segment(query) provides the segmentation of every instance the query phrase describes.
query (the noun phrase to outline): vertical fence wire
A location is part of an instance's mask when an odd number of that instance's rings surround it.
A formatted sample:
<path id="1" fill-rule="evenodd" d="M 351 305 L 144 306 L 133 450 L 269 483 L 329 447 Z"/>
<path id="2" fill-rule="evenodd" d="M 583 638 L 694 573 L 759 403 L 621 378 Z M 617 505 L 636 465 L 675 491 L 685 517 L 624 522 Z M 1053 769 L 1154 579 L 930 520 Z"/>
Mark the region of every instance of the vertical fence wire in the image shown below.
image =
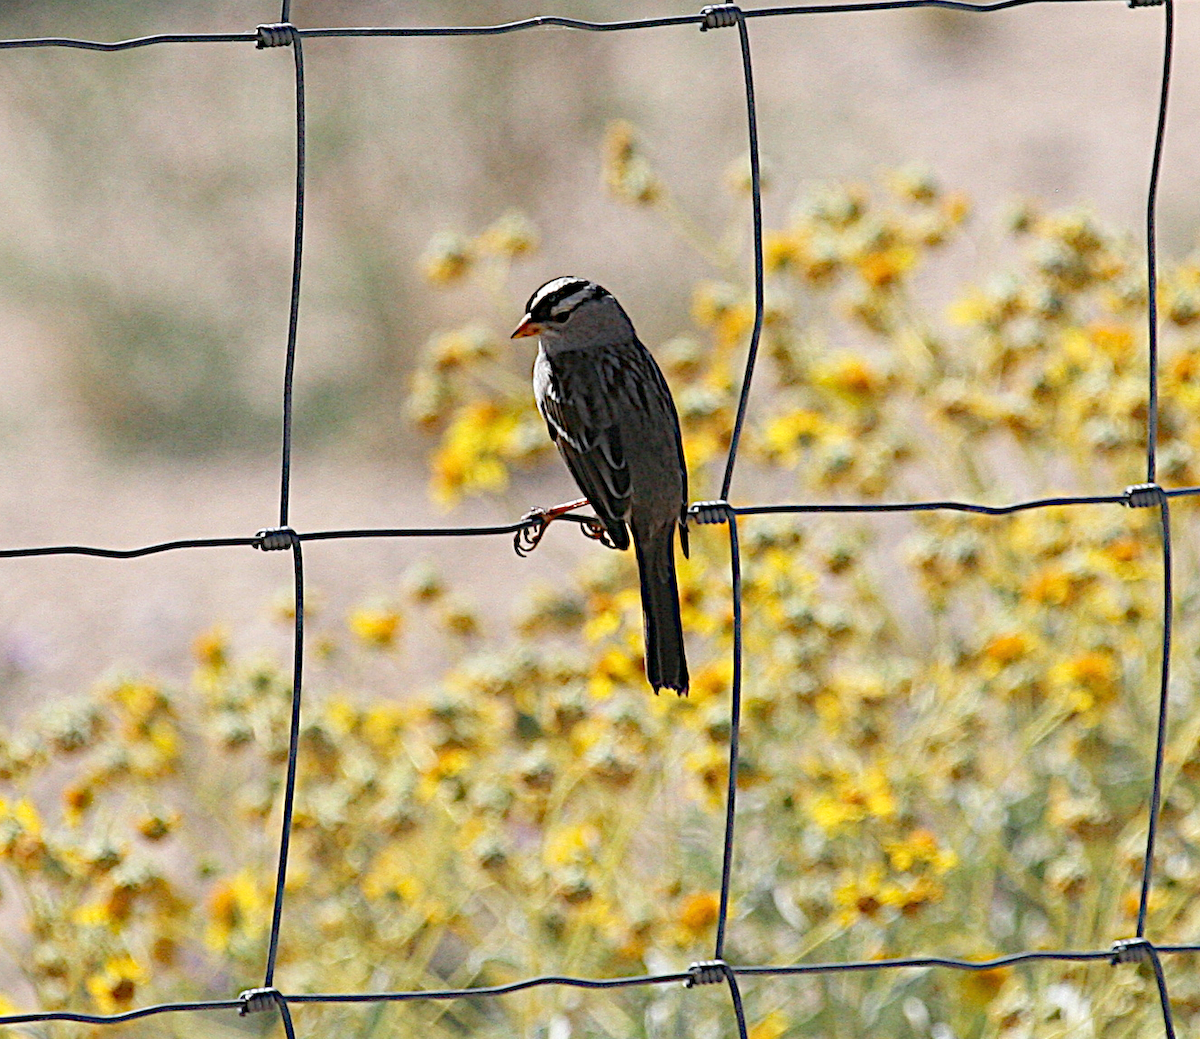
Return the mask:
<path id="1" fill-rule="evenodd" d="M 1164 496 L 1160 504 L 1160 530 L 1162 553 L 1162 635 L 1159 691 L 1152 784 L 1148 808 L 1148 827 L 1137 918 L 1136 936 L 1145 938 L 1146 924 L 1153 873 L 1159 817 L 1161 812 L 1162 785 L 1167 729 L 1172 625 L 1173 615 L 1172 560 L 1169 502 Z"/>
<path id="2" fill-rule="evenodd" d="M 286 885 L 286 878 L 295 800 L 301 715 L 304 630 L 304 575 L 302 545 L 299 539 L 292 538 L 294 588 L 293 676 L 287 764 L 283 801 L 280 843 L 264 986 L 273 987 Z"/>
<path id="3" fill-rule="evenodd" d="M 730 550 L 732 618 L 733 631 L 729 758 L 720 895 L 714 956 L 718 961 L 723 959 L 729 909 L 734 842 L 740 735 L 741 700 L 743 668 L 743 611 L 740 552 L 737 519 L 733 511 L 728 511 L 727 516 Z"/>
<path id="4" fill-rule="evenodd" d="M 1166 1039 L 1175 1039 L 1176 1034 L 1174 1024 L 1173 1015 L 1168 988 L 1158 951 L 1151 945 L 1148 950 L 1148 957 L 1154 974 L 1160 1010 L 1163 1018 L 1164 1032 Z"/>
<path id="5" fill-rule="evenodd" d="M 1165 137 L 1174 36 L 1174 0 L 1165 0 L 1163 54 L 1157 121 L 1152 157 L 1146 212 L 1147 294 L 1148 380 L 1147 483 L 1156 482 L 1159 411 L 1158 402 L 1158 337 L 1157 200 Z"/>
<path id="6" fill-rule="evenodd" d="M 721 500 L 728 499 L 742 431 L 746 415 L 764 318 L 764 272 L 761 176 L 757 121 L 757 107 L 755 99 L 749 34 L 744 15 L 739 11 L 737 17 L 737 25 L 743 69 L 743 78 L 747 115 L 747 126 L 751 187 L 755 313 L 745 367 L 720 495 Z"/>
<path id="7" fill-rule="evenodd" d="M 283 419 L 281 439 L 280 527 L 289 533 L 293 559 L 294 611 L 292 699 L 290 716 L 287 765 L 282 807 L 280 841 L 263 987 L 273 988 L 278 956 L 296 790 L 301 719 L 305 608 L 303 552 L 301 542 L 289 529 L 290 484 L 294 412 L 293 405 L 305 215 L 306 139 L 304 69 L 302 40 L 289 24 L 290 0 L 283 0 L 281 11 L 282 24 L 288 27 L 295 71 L 296 157 L 294 208 L 294 236 L 285 367 L 282 401 Z M 286 1001 L 277 1000 L 284 1026 L 290 1039 L 294 1032 Z"/>
<path id="8" fill-rule="evenodd" d="M 1165 0 L 1164 13 L 1162 67 L 1156 126 L 1146 207 L 1148 391 L 1147 440 L 1148 485 L 1155 485 L 1159 411 L 1158 388 L 1158 368 L 1157 239 L 1157 200 L 1165 138 L 1173 50 L 1174 0 Z M 1159 511 L 1162 570 L 1162 630 L 1158 708 L 1153 770 L 1148 812 L 1148 826 L 1136 928 L 1137 938 L 1145 937 L 1162 795 L 1162 780 L 1167 730 L 1174 599 L 1172 585 L 1172 548 L 1168 499 L 1160 493 Z"/>
<path id="9" fill-rule="evenodd" d="M 290 34 L 295 71 L 296 125 L 296 162 L 293 259 L 282 405 L 281 465 L 279 525 L 286 528 L 289 521 L 293 416 L 293 395 L 299 316 L 301 269 L 303 246 L 306 156 L 305 96 L 302 41 L 294 31 Z M 288 4 L 284 3 L 285 15 Z"/>

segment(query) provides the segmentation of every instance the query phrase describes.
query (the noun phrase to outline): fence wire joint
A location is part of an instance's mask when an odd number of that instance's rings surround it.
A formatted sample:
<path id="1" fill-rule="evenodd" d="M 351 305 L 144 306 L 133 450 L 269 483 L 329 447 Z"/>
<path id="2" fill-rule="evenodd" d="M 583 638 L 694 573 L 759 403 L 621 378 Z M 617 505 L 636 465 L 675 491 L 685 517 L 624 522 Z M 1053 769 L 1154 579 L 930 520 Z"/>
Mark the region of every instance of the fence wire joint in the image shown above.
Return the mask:
<path id="1" fill-rule="evenodd" d="M 256 49 L 263 49 L 276 47 L 291 46 L 297 32 L 295 26 L 290 23 L 261 24 L 256 28 L 257 36 Z"/>
<path id="2" fill-rule="evenodd" d="M 297 533 L 290 527 L 284 526 L 280 527 L 265 528 L 257 532 L 255 536 L 255 547 L 263 551 L 277 551 L 290 548 L 298 538 Z"/>
<path id="3" fill-rule="evenodd" d="M 1130 486 L 1125 489 L 1124 494 L 1126 507 L 1135 508 L 1149 507 L 1160 504 L 1166 497 L 1163 488 L 1155 483 L 1145 483 Z"/>
<path id="4" fill-rule="evenodd" d="M 688 513 L 700 524 L 705 525 L 714 525 L 727 522 L 732 509 L 726 500 L 698 502 L 689 507 Z"/>
<path id="5" fill-rule="evenodd" d="M 688 966 L 689 979 L 684 983 L 686 987 L 690 988 L 700 985 L 716 984 L 724 980 L 729 969 L 728 965 L 722 960 L 709 960 L 694 963 Z"/>
<path id="6" fill-rule="evenodd" d="M 270 1009 L 283 998 L 275 987 L 264 987 L 245 990 L 239 994 L 238 998 L 242 1004 L 239 1010 L 239 1016 L 245 1016 L 252 1013 L 262 1012 Z"/>
<path id="7" fill-rule="evenodd" d="M 707 5 L 701 9 L 700 14 L 704 20 L 700 25 L 700 31 L 705 32 L 711 29 L 732 27 L 736 25 L 741 15 L 740 9 L 736 4 L 730 3 Z"/>
<path id="8" fill-rule="evenodd" d="M 1112 949 L 1111 965 L 1122 963 L 1145 962 L 1152 961 L 1154 952 L 1153 947 L 1149 940 L 1141 937 L 1122 939 L 1114 941 Z"/>

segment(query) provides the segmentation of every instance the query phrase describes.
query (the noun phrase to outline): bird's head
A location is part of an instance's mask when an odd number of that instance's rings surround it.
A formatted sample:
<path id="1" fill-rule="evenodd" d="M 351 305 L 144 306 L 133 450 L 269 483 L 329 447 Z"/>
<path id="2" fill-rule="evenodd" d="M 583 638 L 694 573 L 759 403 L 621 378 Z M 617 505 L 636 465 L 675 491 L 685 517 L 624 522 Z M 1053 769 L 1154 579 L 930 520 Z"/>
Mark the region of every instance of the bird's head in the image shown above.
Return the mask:
<path id="1" fill-rule="evenodd" d="M 512 339 L 538 335 L 546 346 L 565 338 L 568 342 L 601 343 L 631 336 L 633 332 L 631 323 L 614 296 L 597 283 L 573 276 L 564 276 L 549 281 L 536 290 L 527 302 L 525 316 L 512 335 Z"/>

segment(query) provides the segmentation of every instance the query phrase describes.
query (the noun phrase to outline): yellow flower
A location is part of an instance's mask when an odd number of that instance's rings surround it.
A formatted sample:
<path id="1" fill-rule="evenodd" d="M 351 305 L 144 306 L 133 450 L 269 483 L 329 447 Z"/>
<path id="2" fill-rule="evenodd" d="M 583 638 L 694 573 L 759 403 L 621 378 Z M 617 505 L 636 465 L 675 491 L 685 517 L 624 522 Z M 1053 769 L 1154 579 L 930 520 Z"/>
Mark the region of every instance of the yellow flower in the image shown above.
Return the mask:
<path id="1" fill-rule="evenodd" d="M 1115 679 L 1117 670 L 1115 658 L 1111 652 L 1098 651 L 1082 654 L 1067 663 L 1067 673 L 1072 680 L 1091 688 L 1101 688 L 1110 686 Z"/>
<path id="2" fill-rule="evenodd" d="M 480 235 L 477 243 L 481 252 L 487 253 L 513 259 L 533 253 L 537 250 L 539 243 L 539 235 L 536 227 L 522 212 L 510 210 L 505 213 Z"/>
<path id="3" fill-rule="evenodd" d="M 618 686 L 637 685 L 642 679 L 643 662 L 637 653 L 628 648 L 616 645 L 607 649 L 596 662 L 589 681 L 589 691 L 596 698 L 605 699 L 612 695 Z"/>
<path id="4" fill-rule="evenodd" d="M 817 412 L 797 408 L 771 420 L 763 431 L 761 440 L 764 452 L 772 459 L 789 466 L 794 465 L 800 460 L 800 449 L 828 436 L 832 425 Z"/>
<path id="5" fill-rule="evenodd" d="M 719 892 L 713 891 L 696 892 L 684 899 L 680 906 L 678 921 L 683 930 L 693 937 L 698 938 L 705 936 L 718 919 L 719 909 Z"/>
<path id="6" fill-rule="evenodd" d="M 733 676 L 733 662 L 727 655 L 698 668 L 692 675 L 690 685 L 690 696 L 698 701 L 725 697 L 731 688 Z"/>
<path id="7" fill-rule="evenodd" d="M 134 773 L 145 778 L 162 778 L 172 774 L 177 766 L 181 752 L 179 732 L 173 719 L 165 716 L 151 721 L 140 735 L 141 746 L 134 747 L 131 757 L 131 768 Z"/>
<path id="8" fill-rule="evenodd" d="M 113 926 L 115 923 L 110 914 L 106 899 L 83 904 L 75 908 L 70 915 L 71 923 L 81 927 L 90 927 Z"/>
<path id="9" fill-rule="evenodd" d="M 927 203 L 935 201 L 940 196 L 940 190 L 933 172 L 926 167 L 916 164 L 910 164 L 892 171 L 886 179 L 889 188 L 900 198 L 910 202 Z"/>
<path id="10" fill-rule="evenodd" d="M 640 920 L 630 925 L 617 926 L 610 928 L 612 943 L 618 957 L 641 964 L 649 948 L 655 929 L 655 920 Z"/>
<path id="11" fill-rule="evenodd" d="M 229 632 L 222 624 L 211 628 L 196 637 L 192 645 L 192 654 L 200 665 L 214 671 L 223 669 L 228 664 L 229 650 Z"/>
<path id="12" fill-rule="evenodd" d="M 364 712 L 362 719 L 362 736 L 365 741 L 375 751 L 382 754 L 394 753 L 400 736 L 406 726 L 406 713 L 400 705 L 388 702 L 381 702 L 370 705 Z"/>
<path id="13" fill-rule="evenodd" d="M 764 267 L 768 274 L 799 268 L 806 251 L 800 239 L 795 233 L 785 232 L 775 232 L 764 235 Z"/>
<path id="14" fill-rule="evenodd" d="M 945 894 L 944 887 L 925 874 L 914 877 L 906 878 L 903 882 L 885 884 L 882 890 L 882 900 L 884 905 L 898 909 L 905 917 L 914 915 L 927 905 L 942 900 Z"/>
<path id="15" fill-rule="evenodd" d="M 755 318 L 754 302 L 738 287 L 728 283 L 714 282 L 703 282 L 693 291 L 692 308 L 693 318 L 700 327 L 714 329 L 719 346 L 726 347 L 743 339 L 753 327 Z"/>
<path id="16" fill-rule="evenodd" d="M 460 279 L 468 273 L 473 261 L 473 252 L 471 242 L 460 234 L 449 232 L 440 232 L 431 239 L 420 260 L 421 269 L 428 280 L 436 284 L 446 284 Z"/>
<path id="17" fill-rule="evenodd" d="M 688 753 L 684 759 L 685 768 L 699 780 L 707 798 L 714 804 L 723 800 L 727 788 L 728 766 L 729 761 L 727 752 L 724 748 L 710 744 L 699 750 Z"/>
<path id="18" fill-rule="evenodd" d="M 1017 630 L 1002 633 L 995 636 L 988 642 L 983 651 L 984 656 L 989 662 L 1001 666 L 1013 663 L 1027 655 L 1031 651 L 1033 643 L 1032 638 L 1024 631 Z"/>
<path id="19" fill-rule="evenodd" d="M 548 835 L 543 848 L 543 858 L 548 866 L 563 867 L 571 865 L 585 865 L 594 861 L 601 849 L 601 833 L 594 823 L 580 823 L 557 828 Z"/>
<path id="20" fill-rule="evenodd" d="M 989 970 L 976 970 L 961 972 L 957 978 L 957 988 L 965 1001 L 978 1008 L 983 1008 L 989 1005 L 1000 993 L 1012 972 L 1011 968 L 1000 967 Z"/>
<path id="21" fill-rule="evenodd" d="M 27 798 L 23 798 L 13 804 L 0 800 L 0 820 L 5 821 L 11 820 L 21 832 L 36 837 L 41 835 L 43 829 L 41 817 L 35 805 Z"/>
<path id="22" fill-rule="evenodd" d="M 378 648 L 386 648 L 393 645 L 401 629 L 402 619 L 398 611 L 389 607 L 359 607 L 351 612 L 347 622 L 350 629 L 363 643 Z"/>
<path id="23" fill-rule="evenodd" d="M 623 120 L 614 120 L 608 124 L 603 145 L 603 180 L 605 185 L 614 196 L 624 201 L 645 205 L 651 205 L 661 200 L 665 194 L 665 186 L 649 165 L 638 146 L 633 125 Z"/>
<path id="24" fill-rule="evenodd" d="M 994 309 L 990 300 L 984 293 L 976 291 L 950 304 L 947 310 L 947 315 L 953 323 L 963 326 L 987 325 L 994 322 Z"/>
<path id="25" fill-rule="evenodd" d="M 1107 649 L 1083 653 L 1061 662 L 1052 669 L 1050 677 L 1058 698 L 1071 710 L 1078 713 L 1088 713 L 1111 702 L 1115 695 L 1119 676 L 1117 662 L 1113 653 Z"/>
<path id="26" fill-rule="evenodd" d="M 178 812 L 157 812 L 144 816 L 138 820 L 137 825 L 138 832 L 148 841 L 157 842 L 171 834 L 178 825 L 180 817 Z"/>
<path id="27" fill-rule="evenodd" d="M 478 615 L 465 603 L 456 600 L 447 603 L 440 613 L 439 619 L 445 630 L 456 637 L 469 638 L 479 634 L 480 626 Z"/>
<path id="28" fill-rule="evenodd" d="M 432 486 L 435 497 L 444 504 L 452 504 L 464 493 L 501 491 L 508 483 L 508 458 L 512 456 L 515 439 L 521 432 L 521 420 L 513 408 L 502 408 L 491 401 L 481 401 L 463 407 L 453 420 L 432 460 L 433 477 Z"/>
<path id="29" fill-rule="evenodd" d="M 431 561 L 425 560 L 413 566 L 405 576 L 404 582 L 407 593 L 413 600 L 422 603 L 431 603 L 440 598 L 445 592 L 445 583 L 440 572 Z"/>
<path id="30" fill-rule="evenodd" d="M 848 228 L 857 223 L 867 211 L 869 198 L 866 189 L 860 185 L 836 185 L 823 188 L 806 202 L 805 215 L 811 221 L 841 230 Z"/>
<path id="31" fill-rule="evenodd" d="M 134 734 L 136 730 L 143 729 L 151 719 L 164 712 L 170 712 L 169 700 L 158 686 L 148 681 L 129 680 L 120 682 L 103 693 L 106 698 L 125 713 L 126 734 Z"/>
<path id="32" fill-rule="evenodd" d="M 210 893 L 208 901 L 208 922 L 205 932 L 205 941 L 209 948 L 217 952 L 227 952 L 232 942 L 244 936 L 254 937 L 263 931 L 269 915 L 269 902 L 264 892 L 250 873 L 243 870 L 232 877 L 218 882 Z"/>
<path id="33" fill-rule="evenodd" d="M 1088 331 L 1093 346 L 1116 362 L 1125 364 L 1134 358 L 1136 344 L 1134 334 L 1128 326 L 1111 322 L 1105 323 L 1098 323 L 1089 326 Z"/>
<path id="34" fill-rule="evenodd" d="M 809 816 L 827 832 L 835 832 L 850 823 L 860 822 L 870 818 L 891 818 L 898 812 L 898 803 L 887 777 L 880 769 L 876 768 L 857 779 L 845 774 L 836 777 L 837 784 L 833 792 L 820 795 L 813 800 L 809 808 Z"/>
<path id="35" fill-rule="evenodd" d="M 913 247 L 906 244 L 896 244 L 884 249 L 867 251 L 857 260 L 856 267 L 864 282 L 873 289 L 881 289 L 890 287 L 900 281 L 904 274 L 914 267 L 918 258 L 918 253 Z"/>
<path id="36" fill-rule="evenodd" d="M 435 337 L 426 348 L 435 369 L 445 372 L 470 366 L 495 355 L 497 344 L 496 337 L 487 329 L 481 326 L 470 325 Z"/>
<path id="37" fill-rule="evenodd" d="M 1068 602 L 1073 594 L 1073 583 L 1071 578 L 1061 566 L 1049 565 L 1036 571 L 1025 583 L 1024 592 L 1027 597 L 1036 602 L 1047 605 L 1060 606 Z"/>
<path id="38" fill-rule="evenodd" d="M 814 370 L 814 379 L 817 384 L 854 403 L 862 403 L 869 399 L 881 397 L 889 384 L 890 378 L 858 354 L 841 353 Z"/>
<path id="39" fill-rule="evenodd" d="M 912 831 L 903 841 L 889 842 L 885 845 L 891 867 L 898 872 L 910 872 L 922 866 L 928 866 L 937 874 L 943 874 L 958 864 L 958 858 L 954 851 L 940 847 L 934 834 L 927 829 L 919 828 Z"/>
<path id="40" fill-rule="evenodd" d="M 77 826 L 94 802 L 96 792 L 90 783 L 76 783 L 65 788 L 62 795 L 64 807 L 64 816 L 68 825 Z"/>
<path id="41" fill-rule="evenodd" d="M 971 205 L 968 196 L 961 192 L 951 192 L 944 197 L 941 209 L 942 216 L 950 225 L 955 226 L 965 221 L 970 214 Z"/>
<path id="42" fill-rule="evenodd" d="M 852 925 L 858 917 L 872 918 L 878 915 L 884 905 L 884 870 L 881 864 L 873 863 L 860 876 L 846 875 L 835 889 L 833 895 L 834 904 L 839 907 L 838 919 L 845 925 Z"/>
<path id="43" fill-rule="evenodd" d="M 84 983 L 98 1010 L 104 1014 L 112 1014 L 129 1008 L 134 999 L 138 986 L 148 982 L 149 976 L 143 967 L 129 955 L 109 959 L 102 970 L 88 977 Z"/>
<path id="44" fill-rule="evenodd" d="M 365 897 L 374 900 L 385 898 L 411 903 L 415 901 L 421 890 L 414 867 L 407 852 L 399 844 L 387 844 L 375 858 L 362 880 L 362 890 Z"/>
<path id="45" fill-rule="evenodd" d="M 1101 548 L 1088 553 L 1088 559 L 1099 571 L 1110 573 L 1123 581 L 1136 581 L 1147 577 L 1145 559 L 1147 546 L 1145 542 L 1129 534 L 1120 534 L 1107 540 Z"/>

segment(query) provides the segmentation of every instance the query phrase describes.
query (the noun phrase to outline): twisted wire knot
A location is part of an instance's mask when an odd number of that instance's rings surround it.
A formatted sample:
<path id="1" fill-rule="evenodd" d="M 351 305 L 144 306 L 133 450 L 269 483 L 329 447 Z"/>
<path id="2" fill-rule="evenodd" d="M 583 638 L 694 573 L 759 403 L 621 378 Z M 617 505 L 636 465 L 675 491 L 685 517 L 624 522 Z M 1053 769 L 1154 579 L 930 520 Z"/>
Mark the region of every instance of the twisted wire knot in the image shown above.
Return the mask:
<path id="1" fill-rule="evenodd" d="M 256 49 L 290 46 L 295 38 L 296 34 L 296 27 L 290 23 L 273 23 L 259 25 L 256 30 L 257 36 Z"/>
<path id="2" fill-rule="evenodd" d="M 729 969 L 727 964 L 722 960 L 712 960 L 708 961 L 699 961 L 688 966 L 689 979 L 684 984 L 689 988 L 699 985 L 715 984 L 721 982 Z"/>
<path id="3" fill-rule="evenodd" d="M 263 528 L 256 533 L 254 547 L 263 551 L 277 551 L 290 548 L 298 538 L 297 534 L 290 526 Z"/>
<path id="4" fill-rule="evenodd" d="M 281 999 L 279 991 L 272 986 L 245 990 L 239 994 L 238 998 L 242 1005 L 239 1009 L 239 1016 L 245 1016 L 249 1014 L 265 1011 L 272 1008 L 277 1000 Z"/>
<path id="5" fill-rule="evenodd" d="M 689 507 L 689 515 L 695 519 L 697 523 L 704 525 L 713 525 L 727 522 L 732 508 L 726 500 L 698 502 Z"/>
<path id="6" fill-rule="evenodd" d="M 731 2 L 704 6 L 700 11 L 703 21 L 700 26 L 701 33 L 712 29 L 733 27 L 737 24 L 741 14 L 740 8 Z"/>
<path id="7" fill-rule="evenodd" d="M 1124 491 L 1126 507 L 1137 508 L 1142 508 L 1160 504 L 1166 497 L 1164 490 L 1154 482 L 1128 486 Z"/>
<path id="8" fill-rule="evenodd" d="M 1114 941 L 1112 948 L 1111 964 L 1151 961 L 1153 957 L 1153 947 L 1149 940 L 1142 938 L 1131 938 Z"/>

